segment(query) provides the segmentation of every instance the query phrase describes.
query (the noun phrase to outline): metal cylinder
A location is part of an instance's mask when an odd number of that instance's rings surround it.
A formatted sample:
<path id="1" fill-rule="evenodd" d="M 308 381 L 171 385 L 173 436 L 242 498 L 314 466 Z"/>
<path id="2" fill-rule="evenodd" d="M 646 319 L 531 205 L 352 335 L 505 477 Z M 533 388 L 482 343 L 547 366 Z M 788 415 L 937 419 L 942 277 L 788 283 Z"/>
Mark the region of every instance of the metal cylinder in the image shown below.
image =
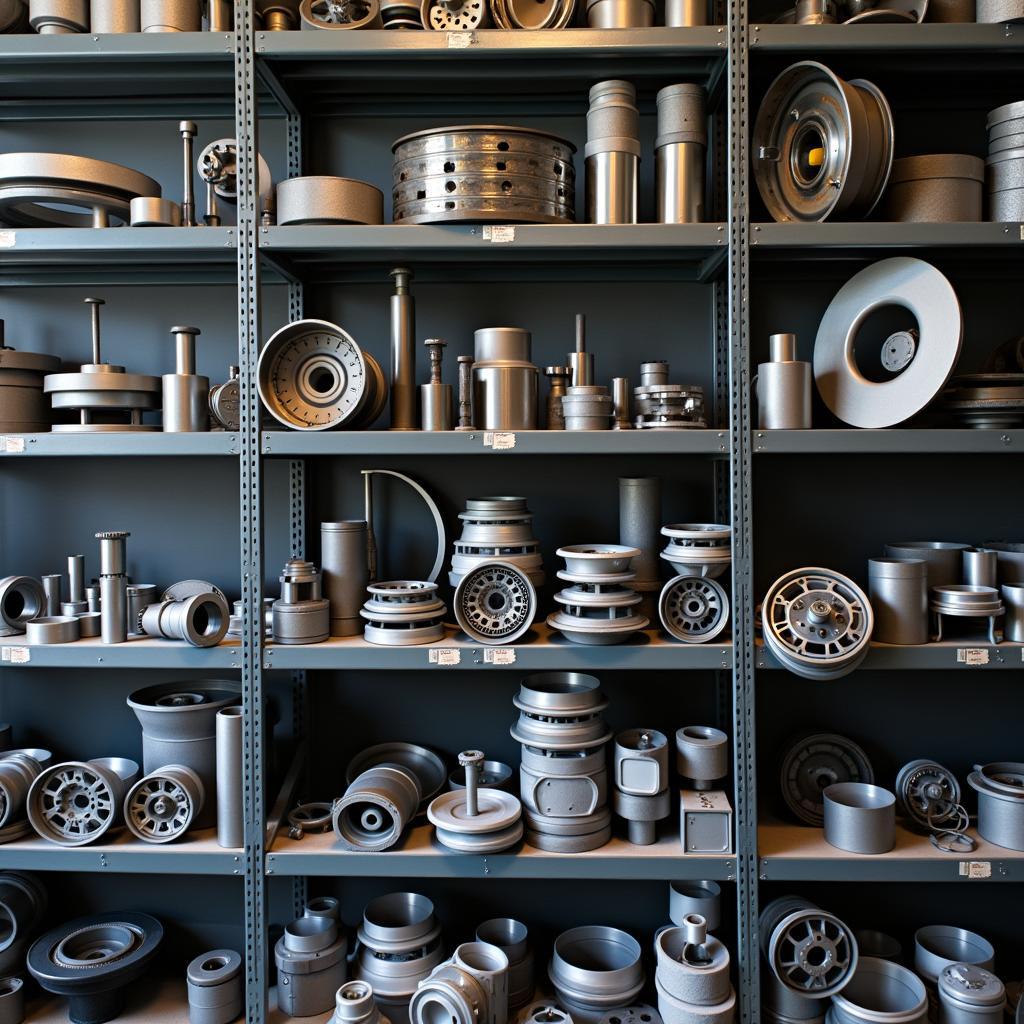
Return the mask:
<path id="1" fill-rule="evenodd" d="M 810 429 L 812 424 L 811 387 L 812 375 L 810 363 L 796 360 L 796 334 L 775 334 L 770 337 L 771 361 L 759 364 L 756 379 L 756 392 L 758 404 L 758 429 Z"/>
<path id="2" fill-rule="evenodd" d="M 333 814 L 333 824 L 335 833 L 347 849 L 363 851 L 382 851 L 396 844 L 417 810 L 422 794 L 419 780 L 411 771 L 397 764 L 382 764 L 366 770 L 355 779 L 335 806 Z"/>
<path id="3" fill-rule="evenodd" d="M 709 931 L 717 930 L 721 920 L 721 886 L 716 882 L 707 879 L 689 882 L 670 882 L 669 899 L 669 919 L 679 927 L 687 916 L 693 914 L 699 915 L 706 921 Z"/>
<path id="4" fill-rule="evenodd" d="M 1007 584 L 1000 588 L 1005 608 L 1004 631 L 1004 639 L 1013 642 L 1024 642 L 1024 585 L 1018 584 Z"/>
<path id="5" fill-rule="evenodd" d="M 197 0 L 140 0 L 140 23 L 143 32 L 199 32 L 202 28 L 201 5 Z M 185 216 L 185 203 L 183 202 L 183 222 L 186 226 L 194 225 L 195 221 Z M 189 175 L 193 164 L 189 159 Z"/>
<path id="6" fill-rule="evenodd" d="M 498 947 L 509 960 L 508 979 L 508 1010 L 516 1010 L 528 1004 L 533 999 L 534 985 L 534 956 L 529 944 L 529 933 L 526 925 L 512 918 L 498 918 L 485 921 L 476 929 L 476 941 Z"/>
<path id="7" fill-rule="evenodd" d="M 409 287 L 413 275 L 411 269 L 397 268 L 389 273 L 395 284 L 395 292 L 390 299 L 391 404 L 391 430 L 413 430 L 418 429 L 415 357 L 415 305 Z"/>
<path id="8" fill-rule="evenodd" d="M 126 588 L 128 629 L 130 634 L 137 634 L 144 635 L 146 631 L 141 626 L 141 618 L 146 608 L 156 603 L 159 599 L 157 588 L 154 584 L 128 584 Z"/>
<path id="9" fill-rule="evenodd" d="M 97 586 L 90 586 L 85 588 L 86 602 L 86 610 L 90 613 L 100 613 L 100 588 Z"/>
<path id="10" fill-rule="evenodd" d="M 208 0 L 208 31 L 213 32 L 222 32 L 227 33 L 233 31 L 233 10 L 230 0 Z"/>
<path id="11" fill-rule="evenodd" d="M 706 0 L 666 0 L 665 7 L 665 27 L 683 27 L 700 26 L 708 24 Z"/>
<path id="12" fill-rule="evenodd" d="M 894 160 L 890 181 L 885 194 L 885 215 L 887 220 L 901 222 L 976 222 L 982 220 L 985 164 L 980 158 L 965 154 L 931 154 Z"/>
<path id="13" fill-rule="evenodd" d="M 145 607 L 137 621 L 142 633 L 151 636 L 185 641 L 195 647 L 215 647 L 224 637 L 228 628 L 230 615 L 226 600 L 217 592 L 200 593 L 178 601 L 173 600 L 154 602 Z"/>
<path id="14" fill-rule="evenodd" d="M 189 963 L 186 974 L 189 1005 L 189 1024 L 229 1024 L 237 1018 L 244 1006 L 244 979 L 242 959 L 239 953 L 232 950 L 219 949 L 199 955 Z"/>
<path id="15" fill-rule="evenodd" d="M 605 29 L 638 28 L 652 27 L 655 23 L 656 9 L 651 0 L 591 0 L 586 5 L 587 23 L 590 28 Z"/>
<path id="16" fill-rule="evenodd" d="M 845 782 L 831 785 L 823 790 L 824 810 L 824 838 L 828 844 L 839 849 L 861 854 L 881 854 L 893 849 L 895 842 L 895 795 L 880 787 L 864 783 Z"/>
<path id="17" fill-rule="evenodd" d="M 68 601 L 73 602 L 80 602 L 85 600 L 84 583 L 84 571 L 85 559 L 83 555 L 72 555 L 67 558 L 69 584 Z"/>
<path id="18" fill-rule="evenodd" d="M 656 221 L 660 223 L 699 223 L 705 220 L 704 201 L 704 173 L 706 154 L 706 148 L 696 143 L 673 143 L 655 148 Z"/>
<path id="19" fill-rule="evenodd" d="M 685 779 L 691 780 L 695 790 L 704 790 L 712 788 L 712 783 L 727 776 L 729 767 L 728 738 L 723 731 L 707 726 L 687 726 L 676 730 L 677 772 Z"/>
<path id="20" fill-rule="evenodd" d="M 139 0 L 91 0 L 90 9 L 90 31 L 94 34 L 112 34 L 135 33 L 140 31 L 140 11 Z"/>
<path id="21" fill-rule="evenodd" d="M 101 609 L 101 639 L 104 644 L 124 643 L 127 639 L 127 608 L 126 577 L 122 575 L 102 575 L 100 579 Z"/>
<path id="22" fill-rule="evenodd" d="M 976 966 L 965 964 L 955 964 L 945 967 L 939 977 L 938 985 L 939 1005 L 939 1024 L 1002 1024 L 1006 992 L 1003 982 L 991 972 Z"/>
<path id="23" fill-rule="evenodd" d="M 991 587 L 997 587 L 997 555 L 995 551 L 987 549 L 968 548 L 963 551 L 963 582 L 968 585 L 973 585 Z"/>
<path id="24" fill-rule="evenodd" d="M 347 979 L 347 940 L 345 934 L 339 931 L 337 922 L 329 918 L 301 917 L 286 926 L 284 934 L 274 947 L 274 957 L 278 972 L 278 1006 L 286 1017 L 309 1017 L 324 1014 L 333 1009 L 337 990 Z"/>
<path id="25" fill-rule="evenodd" d="M 875 618 L 873 637 L 877 642 L 901 645 L 920 645 L 928 642 L 928 593 L 927 564 L 921 559 L 881 558 L 869 560 L 869 595 Z"/>
<path id="26" fill-rule="evenodd" d="M 475 361 L 472 368 L 474 389 L 473 402 L 475 426 L 479 429 L 511 431 L 536 429 L 539 382 L 538 368 L 530 362 L 530 333 L 520 328 L 490 328 L 475 331 Z"/>
<path id="27" fill-rule="evenodd" d="M 574 387 L 591 386 L 595 384 L 595 360 L 594 353 L 586 351 L 586 323 L 585 314 L 577 313 L 575 317 L 575 341 L 574 350 L 568 354 L 568 360 L 570 371 L 569 385 Z"/>
<path id="28" fill-rule="evenodd" d="M 858 961 L 852 977 L 842 990 L 834 995 L 828 1018 L 831 1024 L 876 1024 L 883 1021 L 887 1024 L 920 1024 L 926 1019 L 927 995 L 924 984 L 913 972 L 902 966 L 884 960 L 862 957 Z"/>
<path id="29" fill-rule="evenodd" d="M 363 626 L 359 612 L 364 599 L 369 578 L 367 554 L 367 523 L 364 519 L 321 523 L 321 564 L 323 592 L 330 605 L 330 635 L 335 636 L 355 636 L 363 632 Z"/>
<path id="30" fill-rule="evenodd" d="M 176 373 L 162 375 L 163 432 L 193 432 L 209 430 L 209 378 L 195 373 L 195 339 L 201 332 L 195 327 L 177 326 L 170 329 L 175 341 L 176 363 Z"/>
<path id="31" fill-rule="evenodd" d="M 61 591 L 63 577 L 59 574 L 55 575 L 45 575 L 41 577 L 41 581 L 45 598 L 45 615 L 49 617 L 61 615 L 62 596 Z"/>
<path id="32" fill-rule="evenodd" d="M 89 0 L 30 0 L 29 5 L 30 25 L 37 34 L 68 34 L 89 31 Z"/>
<path id="33" fill-rule="evenodd" d="M 243 710 L 239 705 L 218 710 L 215 727 L 217 792 L 217 839 L 219 847 L 238 848 L 244 846 L 243 803 Z"/>
<path id="34" fill-rule="evenodd" d="M 883 547 L 886 558 L 895 559 L 923 559 L 927 564 L 928 587 L 959 585 L 962 581 L 962 552 L 971 546 L 966 544 L 942 541 L 907 541 L 888 543 Z"/>
<path id="35" fill-rule="evenodd" d="M 632 429 L 630 406 L 630 390 L 629 379 L 624 377 L 613 377 L 611 390 L 613 410 L 613 430 Z"/>
<path id="36" fill-rule="evenodd" d="M 640 553 L 631 560 L 631 569 L 636 575 L 636 582 L 643 583 L 659 581 L 661 512 L 661 480 L 656 477 L 628 477 L 618 479 L 619 493 L 619 544 L 638 549 Z"/>
<path id="37" fill-rule="evenodd" d="M 585 150 L 586 199 L 587 221 L 600 224 L 632 224 L 637 222 L 637 189 L 640 152 L 639 135 L 639 113 L 637 109 L 635 89 L 629 82 L 610 80 L 593 85 L 589 94 L 590 104 L 587 115 L 587 141 Z"/>

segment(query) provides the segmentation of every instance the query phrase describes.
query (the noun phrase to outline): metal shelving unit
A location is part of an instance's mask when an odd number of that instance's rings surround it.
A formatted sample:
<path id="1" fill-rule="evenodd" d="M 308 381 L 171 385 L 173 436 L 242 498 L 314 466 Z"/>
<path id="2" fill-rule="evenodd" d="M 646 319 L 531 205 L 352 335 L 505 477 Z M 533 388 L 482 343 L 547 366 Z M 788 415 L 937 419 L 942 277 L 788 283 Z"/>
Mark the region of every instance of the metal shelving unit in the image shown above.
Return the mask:
<path id="1" fill-rule="evenodd" d="M 244 636 L 207 651 L 150 639 L 108 648 L 96 641 L 47 647 L 0 646 L 0 662 L 18 687 L 29 668 L 162 670 L 240 674 L 245 714 L 245 849 L 222 851 L 208 833 L 170 847 L 149 847 L 122 836 L 95 847 L 62 850 L 35 838 L 0 846 L 0 867 L 54 872 L 237 876 L 244 880 L 247 1023 L 277 1021 L 267 962 L 271 882 L 287 879 L 299 904 L 309 879 L 344 880 L 640 882 L 708 878 L 729 883 L 736 907 L 733 949 L 743 1024 L 759 1019 L 759 955 L 756 924 L 761 883 L 878 882 L 1024 881 L 1024 856 L 982 844 L 968 857 L 938 853 L 921 837 L 902 832 L 893 854 L 863 859 L 827 847 L 816 830 L 759 820 L 755 683 L 758 670 L 779 673 L 755 634 L 755 471 L 786 464 L 764 455 L 1008 455 L 1022 450 L 1024 430 L 943 429 L 758 431 L 752 412 L 751 286 L 759 271 L 779 266 L 846 265 L 900 252 L 1019 269 L 1024 229 L 1015 224 L 920 225 L 873 223 L 803 225 L 751 223 L 748 131 L 758 101 L 751 84 L 755 61 L 780 66 L 802 54 L 865 62 L 869 68 L 948 66 L 965 73 L 992 65 L 1005 74 L 1024 48 L 1024 35 L 995 25 L 820 27 L 747 25 L 748 0 L 730 0 L 727 25 L 689 30 L 477 32 L 455 40 L 431 33 L 266 33 L 254 31 L 252 1 L 237 4 L 234 35 L 0 36 L 0 122 L 94 119 L 232 117 L 242 145 L 238 226 L 227 229 L 0 230 L 0 284 L 11 286 L 237 284 L 242 428 L 237 434 L 0 437 L 0 467 L 11 468 L 32 457 L 159 458 L 169 477 L 180 471 L 177 459 L 226 459 L 237 474 Z M 542 460 L 664 458 L 690 461 L 714 477 L 718 511 L 734 528 L 732 641 L 694 646 L 670 643 L 651 631 L 639 643 L 593 648 L 567 643 L 539 624 L 530 639 L 495 654 L 454 635 L 430 647 L 380 649 L 355 638 L 296 648 L 263 642 L 262 581 L 277 574 L 264 550 L 265 538 L 287 534 L 290 553 L 305 554 L 315 473 L 346 456 L 431 460 L 470 455 L 516 456 L 509 479 Z M 267 822 L 271 771 L 263 743 L 265 697 L 285 680 L 295 740 L 305 740 L 312 700 L 336 683 L 306 673 L 380 672 L 374 687 L 384 693 L 394 672 L 448 673 L 429 658 L 437 650 L 457 652 L 459 669 L 500 672 L 503 683 L 519 672 L 562 669 L 620 672 L 638 694 L 658 689 L 633 673 L 661 672 L 685 689 L 698 671 L 714 678 L 734 747 L 735 855 L 684 857 L 670 829 L 653 848 L 633 847 L 619 840 L 587 855 L 563 856 L 532 851 L 473 858 L 445 852 L 420 825 L 398 850 L 383 854 L 344 854 L 328 834 L 295 840 Z M 703 284 L 713 310 L 719 429 L 677 433 L 514 434 L 307 433 L 261 429 L 255 380 L 258 349 L 266 335 L 264 285 L 286 287 L 289 317 L 302 316 L 306 289 L 381 280 L 381 270 L 408 261 L 423 283 L 548 279 L 566 284 L 616 281 Z M 581 91 L 604 76 L 636 80 L 648 108 L 659 85 L 683 79 L 705 83 L 718 116 L 722 217 L 705 225 L 521 226 L 497 240 L 475 227 L 265 227 L 259 223 L 253 171 L 262 116 L 284 116 L 288 174 L 302 173 L 303 123 L 345 104 L 383 116 L 446 116 L 449 110 L 579 116 Z M 862 670 L 904 673 L 908 685 L 939 668 L 1024 669 L 1022 646 L 960 640 L 913 649 L 874 644 Z M 131 1008 L 124 1020 L 183 1020 L 184 992 L 167 984 L 145 1008 Z M 270 500 L 268 477 L 288 462 L 287 519 Z M 50 1007 L 26 1019 L 56 1020 Z"/>

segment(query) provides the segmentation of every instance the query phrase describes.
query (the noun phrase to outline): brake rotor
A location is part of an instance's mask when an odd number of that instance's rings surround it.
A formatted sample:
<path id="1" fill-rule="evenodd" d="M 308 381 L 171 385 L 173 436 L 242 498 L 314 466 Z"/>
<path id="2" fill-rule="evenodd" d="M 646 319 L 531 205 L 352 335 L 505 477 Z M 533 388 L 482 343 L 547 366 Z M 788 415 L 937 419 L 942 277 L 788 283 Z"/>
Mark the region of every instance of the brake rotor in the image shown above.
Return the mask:
<path id="1" fill-rule="evenodd" d="M 848 738 L 834 734 L 812 734 L 803 737 L 792 745 L 783 757 L 780 771 L 782 795 L 787 808 L 804 824 L 821 827 L 824 822 L 823 790 L 829 785 L 848 782 L 874 783 L 873 767 L 867 755 L 860 746 Z"/>
<path id="2" fill-rule="evenodd" d="M 495 561 L 482 563 L 463 576 L 456 589 L 453 602 L 456 619 L 461 629 L 474 641 L 489 644 L 515 641 L 530 628 L 537 610 L 536 592 L 527 574 L 510 563 Z"/>
<path id="3" fill-rule="evenodd" d="M 713 579 L 706 577 L 679 575 L 669 581 L 662 590 L 658 606 L 659 615 L 664 629 L 674 638 L 687 643 L 705 643 L 717 637 L 725 628 L 729 615 L 729 601 L 725 589 Z"/>
<path id="4" fill-rule="evenodd" d="M 867 595 L 854 581 L 832 570 L 814 566 L 789 571 L 773 583 L 762 602 L 762 630 L 765 644 L 784 668 L 806 678 L 822 680 L 833 680 L 843 677 L 857 668 L 867 654 L 874 621 L 873 613 Z"/>

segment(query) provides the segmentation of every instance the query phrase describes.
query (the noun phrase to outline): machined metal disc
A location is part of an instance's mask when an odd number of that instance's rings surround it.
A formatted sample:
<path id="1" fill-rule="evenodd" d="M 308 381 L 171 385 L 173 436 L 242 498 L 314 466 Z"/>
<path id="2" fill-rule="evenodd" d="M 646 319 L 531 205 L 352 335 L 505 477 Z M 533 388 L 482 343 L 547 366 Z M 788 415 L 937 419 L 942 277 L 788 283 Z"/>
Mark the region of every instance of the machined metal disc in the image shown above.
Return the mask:
<path id="1" fill-rule="evenodd" d="M 470 31 L 490 26 L 490 13 L 487 0 L 465 0 L 441 3 L 436 0 L 422 0 L 418 8 L 422 29 L 441 31 Z"/>
<path id="2" fill-rule="evenodd" d="M 272 416 L 286 426 L 301 430 L 326 430 L 348 422 L 355 424 L 362 421 L 361 414 L 376 406 L 383 377 L 377 365 L 342 328 L 321 320 L 300 320 L 282 327 L 267 342 L 260 355 L 258 365 L 258 383 L 261 400 Z"/>
<path id="3" fill-rule="evenodd" d="M 167 843 L 179 838 L 190 828 L 201 806 L 201 799 L 196 799 L 203 787 L 198 776 L 185 766 L 175 766 L 173 771 L 155 772 L 142 779 L 132 787 L 125 800 L 124 814 L 126 826 L 136 837 L 150 843 Z"/>
<path id="4" fill-rule="evenodd" d="M 520 820 L 522 809 L 519 799 L 512 793 L 495 789 L 479 788 L 477 792 L 477 814 L 468 815 L 465 789 L 447 791 L 434 799 L 427 810 L 428 819 L 435 827 L 464 834 L 477 834 L 503 830 Z"/>
<path id="5" fill-rule="evenodd" d="M 717 637 L 725 628 L 729 615 L 729 602 L 727 593 L 721 585 L 711 578 L 681 575 L 668 582 L 661 592 L 658 608 L 662 625 L 671 636 L 686 643 L 705 643 Z"/>
<path id="6" fill-rule="evenodd" d="M 414 744 L 401 742 L 390 742 L 369 747 L 355 756 L 346 767 L 346 784 L 351 785 L 364 771 L 381 764 L 398 764 L 413 773 L 419 781 L 422 794 L 420 812 L 425 811 L 431 800 L 444 788 L 447 777 L 446 767 L 440 756 L 428 748 Z"/>
<path id="7" fill-rule="evenodd" d="M 91 763 L 81 762 L 67 762 L 53 766 L 41 773 L 32 785 L 27 805 L 29 819 L 35 829 L 42 837 L 61 845 L 78 846 L 93 842 L 110 829 L 119 813 L 118 799 L 109 774 Z"/>
<path id="8" fill-rule="evenodd" d="M 802 822 L 811 826 L 822 827 L 824 820 L 823 790 L 830 785 L 847 782 L 874 783 L 874 775 L 872 765 L 867 755 L 860 746 L 848 738 L 835 734 L 811 734 L 801 738 L 788 749 L 782 759 L 780 777 L 782 796 L 789 810 Z"/>
<path id="9" fill-rule="evenodd" d="M 851 278 L 836 294 L 820 323 L 813 353 L 814 377 L 823 401 L 837 418 L 856 427 L 875 428 L 894 426 L 916 415 L 942 391 L 959 358 L 963 333 L 963 321 L 960 305 L 952 285 L 937 269 L 924 261 L 908 257 L 895 257 L 874 263 Z M 903 371 L 889 381 L 871 381 L 859 370 L 855 354 L 857 333 L 870 313 L 888 305 L 906 308 L 917 320 L 919 336 L 916 354 Z"/>
<path id="10" fill-rule="evenodd" d="M 527 573 L 509 562 L 483 562 L 465 574 L 459 582 L 453 600 L 454 611 L 460 628 L 473 640 L 487 644 L 511 642 L 525 634 L 532 624 L 537 610 L 536 592 Z"/>
<path id="11" fill-rule="evenodd" d="M 765 597 L 762 606 L 762 625 L 764 642 L 783 667 L 806 678 L 829 680 L 839 678 L 853 671 L 867 654 L 874 621 L 873 613 L 867 595 L 854 581 L 832 570 L 814 567 L 791 570 L 774 582 Z"/>

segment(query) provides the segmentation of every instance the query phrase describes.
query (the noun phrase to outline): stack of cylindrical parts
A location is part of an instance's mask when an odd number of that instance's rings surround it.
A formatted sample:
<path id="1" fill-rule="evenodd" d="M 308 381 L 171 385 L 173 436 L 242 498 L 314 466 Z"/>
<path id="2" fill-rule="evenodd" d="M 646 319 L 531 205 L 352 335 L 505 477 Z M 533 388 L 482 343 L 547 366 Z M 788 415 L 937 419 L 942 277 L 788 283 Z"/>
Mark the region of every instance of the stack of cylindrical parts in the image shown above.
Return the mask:
<path id="1" fill-rule="evenodd" d="M 366 587 L 369 598 L 358 613 L 365 620 L 364 637 L 370 643 L 389 646 L 404 646 L 430 643 L 443 638 L 446 606 L 437 596 L 437 585 L 431 582 L 402 580 L 373 583 Z"/>
<path id="2" fill-rule="evenodd" d="M 567 854 L 601 848 L 611 838 L 611 813 L 607 806 L 607 777 L 605 747 L 611 735 L 600 712 L 608 705 L 596 678 L 579 673 L 557 672 L 526 676 L 514 701 L 521 714 L 511 729 L 511 736 L 521 744 L 520 791 L 526 823 L 526 842 L 538 849 Z"/>
<path id="3" fill-rule="evenodd" d="M 534 990 L 534 956 L 530 946 L 527 926 L 521 922 L 511 918 L 496 918 L 484 922 L 476 929 L 476 941 L 494 946 L 501 950 L 509 960 L 507 1001 L 509 1011 L 518 1010 L 531 1002 Z"/>
<path id="4" fill-rule="evenodd" d="M 589 92 L 590 105 L 587 115 L 587 140 L 585 148 L 585 184 L 587 221 L 597 224 L 637 224 L 637 200 L 640 154 L 639 121 L 635 89 L 628 81 L 610 80 L 594 85 Z M 596 4 L 608 4 L 638 2 L 641 9 L 649 0 L 596 0 Z M 653 24 L 653 4 L 650 4 L 652 21 L 647 24 Z M 592 7 L 588 1 L 588 17 Z"/>
<path id="5" fill-rule="evenodd" d="M 543 586 L 545 579 L 540 544 L 533 536 L 532 523 L 533 517 L 527 506 L 525 498 L 510 496 L 494 496 L 466 500 L 466 510 L 458 515 L 462 524 L 462 535 L 454 544 L 449 580 L 451 586 L 456 587 L 465 574 L 483 562 L 497 560 L 513 564 L 527 575 L 535 587 Z"/>
<path id="6" fill-rule="evenodd" d="M 598 1024 L 611 1010 L 629 1005 L 643 988 L 644 976 L 640 945 L 631 935 L 614 927 L 594 925 L 574 928 L 562 933 L 555 941 L 548 974 L 558 996 L 558 1002 L 568 1010 L 575 1024 Z"/>
<path id="7" fill-rule="evenodd" d="M 661 588 L 659 573 L 659 534 L 661 523 L 661 480 L 656 477 L 628 477 L 619 479 L 619 544 L 636 548 L 639 554 L 633 558 L 631 565 L 636 577 L 629 585 L 643 597 L 637 611 L 651 619 L 656 615 L 657 595 Z"/>
<path id="8" fill-rule="evenodd" d="M 480 942 L 472 942 L 459 945 L 449 959 L 435 967 L 427 979 L 420 981 L 409 1005 L 410 1024 L 435 1024 L 439 1021 L 450 1021 L 454 1024 L 506 1024 L 508 1017 L 508 983 L 509 961 L 502 949 Z"/>
<path id="9" fill-rule="evenodd" d="M 337 989 L 347 980 L 347 941 L 337 919 L 332 917 L 306 914 L 285 927 L 284 934 L 274 947 L 274 958 L 278 973 L 277 997 L 279 1009 L 289 1017 L 307 1017 L 328 1012 L 334 1007 Z"/>
<path id="10" fill-rule="evenodd" d="M 420 781 L 414 772 L 399 764 L 386 762 L 367 769 L 352 782 L 341 799 L 335 803 L 332 818 L 335 833 L 346 849 L 374 852 L 386 850 L 398 842 L 404 830 L 417 812 L 422 796 Z"/>
<path id="11" fill-rule="evenodd" d="M 699 85 L 684 83 L 662 88 L 657 95 L 657 135 L 655 145 L 655 171 L 657 206 L 657 222 L 662 223 L 699 223 L 705 219 L 704 202 L 704 179 L 707 139 L 704 89 Z"/>
<path id="12" fill-rule="evenodd" d="M 330 607 L 330 636 L 356 636 L 363 630 L 359 611 L 363 601 L 369 580 L 367 550 L 368 530 L 366 520 L 347 520 L 321 523 L 321 560 L 322 586 Z"/>
<path id="13" fill-rule="evenodd" d="M 726 524 L 678 523 L 663 526 L 660 533 L 669 540 L 660 557 L 670 564 L 676 574 L 716 579 L 727 571 L 731 563 L 731 527 Z"/>
<path id="14" fill-rule="evenodd" d="M 734 1017 L 736 998 L 730 980 L 730 955 L 725 945 L 709 934 L 707 921 L 698 914 L 689 914 L 683 920 L 682 925 L 665 929 L 658 934 L 655 945 L 657 960 L 655 983 L 658 996 L 658 1009 L 664 1024 L 730 1024 Z"/>
<path id="15" fill-rule="evenodd" d="M 473 394 L 473 416 L 475 428 L 483 430 L 511 431 L 536 429 L 539 383 L 539 370 L 531 361 L 531 333 L 515 326 L 479 329 L 474 333 Z"/>
<path id="16" fill-rule="evenodd" d="M 988 144 L 988 157 L 986 161 L 986 187 L 988 202 L 988 219 L 992 221 L 1015 222 L 1024 221 L 1024 99 L 996 108 L 989 113 L 987 118 Z M 1024 0 L 978 0 L 978 21 L 1004 21 L 1007 7 L 1015 9 L 1017 18 L 1024 17 Z M 995 17 L 982 16 L 989 9 L 1001 16 Z"/>
<path id="17" fill-rule="evenodd" d="M 637 429 L 679 429 L 702 428 L 706 425 L 703 387 L 695 385 L 671 384 L 668 379 L 670 367 L 666 361 L 652 361 L 641 364 L 640 382 L 633 390 L 635 419 L 634 424 Z"/>
<path id="18" fill-rule="evenodd" d="M 242 1012 L 244 1002 L 243 977 L 241 956 L 234 950 L 218 949 L 199 956 L 189 963 L 187 970 L 187 984 L 190 1024 L 231 1024 Z"/>
<path id="19" fill-rule="evenodd" d="M 564 429 L 568 431 L 591 430 L 603 430 L 611 428 L 614 414 L 613 400 L 605 385 L 570 385 L 561 400 L 562 406 Z"/>
<path id="20" fill-rule="evenodd" d="M 982 220 L 985 163 L 980 158 L 967 154 L 928 154 L 895 160 L 885 198 L 887 220 L 901 222 L 977 222 Z"/>
<path id="21" fill-rule="evenodd" d="M 421 894 L 396 892 L 373 899 L 365 908 L 362 922 L 358 930 L 358 956 L 355 967 L 358 978 L 372 985 L 376 1001 L 393 1024 L 409 1024 L 409 1002 L 420 981 L 427 978 L 444 957 L 441 941 L 441 927 L 435 915 L 433 903 Z"/>
<path id="22" fill-rule="evenodd" d="M 928 585 L 927 564 L 923 559 L 907 558 L 882 558 L 869 560 L 869 595 L 875 618 L 874 639 L 882 643 L 901 645 L 920 645 L 928 642 Z"/>
<path id="23" fill-rule="evenodd" d="M 671 803 L 668 782 L 668 741 L 665 735 L 653 729 L 631 729 L 618 734 L 615 738 L 613 808 L 615 813 L 627 821 L 629 842 L 636 845 L 652 845 L 656 840 L 657 822 L 669 816 Z"/>
<path id="24" fill-rule="evenodd" d="M 723 731 L 707 726 L 685 726 L 676 731 L 677 764 L 677 771 L 689 788 L 699 791 L 711 790 L 714 783 L 726 777 L 729 765 L 728 746 L 728 737 Z"/>
<path id="25" fill-rule="evenodd" d="M 288 644 L 310 644 L 325 641 L 330 634 L 330 602 L 322 596 L 321 574 L 312 563 L 299 559 L 290 559 L 285 565 L 280 580 L 282 587 L 281 597 L 272 605 L 272 638 L 275 643 Z"/>
<path id="26" fill-rule="evenodd" d="M 797 336 L 788 332 L 770 336 L 770 361 L 758 365 L 756 380 L 756 393 L 758 405 L 758 429 L 810 429 L 812 425 L 811 385 L 812 375 L 810 362 L 797 360 Z"/>

